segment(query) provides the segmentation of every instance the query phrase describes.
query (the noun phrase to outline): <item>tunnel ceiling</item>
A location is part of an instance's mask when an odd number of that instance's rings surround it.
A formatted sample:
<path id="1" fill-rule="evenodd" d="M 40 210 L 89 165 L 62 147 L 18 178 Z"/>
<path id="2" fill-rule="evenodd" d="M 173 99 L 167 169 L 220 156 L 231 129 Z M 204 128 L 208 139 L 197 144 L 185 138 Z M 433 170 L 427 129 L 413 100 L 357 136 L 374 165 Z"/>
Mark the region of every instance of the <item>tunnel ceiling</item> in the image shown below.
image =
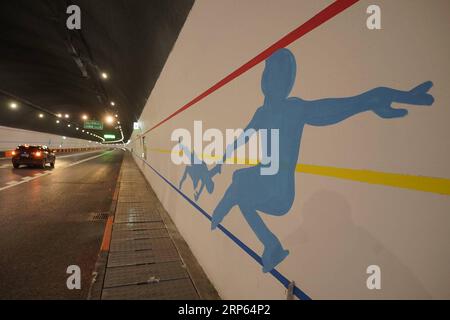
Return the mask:
<path id="1" fill-rule="evenodd" d="M 99 139 L 82 132 L 83 124 L 82 115 L 86 114 L 91 119 L 104 121 L 106 115 L 118 115 L 117 123 L 110 125 L 104 124 L 104 130 L 86 130 L 101 136 L 110 132 L 120 138 L 119 122 L 124 134 L 125 141 L 130 137 L 133 124 L 138 118 L 171 50 L 193 4 L 192 0 L 94 0 L 67 1 L 61 0 L 3 0 L 0 9 L 0 125 L 81 138 L 94 141 Z M 69 30 L 66 26 L 66 20 L 71 15 L 66 13 L 67 7 L 72 4 L 78 5 L 81 10 L 81 30 Z M 109 79 L 102 79 L 102 73 L 106 73 Z M 62 114 L 63 118 L 58 119 L 58 114 Z M 69 115 L 69 119 L 64 119 L 65 114 Z"/>

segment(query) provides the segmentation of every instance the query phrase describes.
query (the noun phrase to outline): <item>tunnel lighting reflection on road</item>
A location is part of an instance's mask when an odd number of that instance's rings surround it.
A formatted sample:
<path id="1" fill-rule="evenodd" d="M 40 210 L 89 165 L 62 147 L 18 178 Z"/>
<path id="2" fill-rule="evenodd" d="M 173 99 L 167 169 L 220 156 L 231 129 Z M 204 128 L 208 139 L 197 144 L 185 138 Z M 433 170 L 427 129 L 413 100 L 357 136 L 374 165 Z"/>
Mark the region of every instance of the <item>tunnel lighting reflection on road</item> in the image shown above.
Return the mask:
<path id="1" fill-rule="evenodd" d="M 11 103 L 10 104 L 10 108 L 12 109 L 16 109 L 18 107 L 17 103 L 13 102 Z"/>
<path id="2" fill-rule="evenodd" d="M 37 116 L 39 116 L 39 118 L 44 118 L 44 114 L 41 113 Z"/>
<path id="3" fill-rule="evenodd" d="M 102 72 L 101 75 L 102 78 L 106 80 L 106 78 L 107 80 L 109 76 L 106 72 Z"/>

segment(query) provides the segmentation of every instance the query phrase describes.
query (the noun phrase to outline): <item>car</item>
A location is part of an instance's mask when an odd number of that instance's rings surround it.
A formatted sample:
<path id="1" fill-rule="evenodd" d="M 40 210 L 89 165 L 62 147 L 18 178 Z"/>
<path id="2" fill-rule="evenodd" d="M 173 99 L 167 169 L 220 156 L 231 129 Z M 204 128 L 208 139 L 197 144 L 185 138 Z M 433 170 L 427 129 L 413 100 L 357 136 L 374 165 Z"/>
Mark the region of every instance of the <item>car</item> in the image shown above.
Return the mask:
<path id="1" fill-rule="evenodd" d="M 38 166 L 44 169 L 48 163 L 54 169 L 56 159 L 55 152 L 44 145 L 19 145 L 12 153 L 12 163 L 14 168 L 18 168 L 22 165 L 33 166 Z"/>

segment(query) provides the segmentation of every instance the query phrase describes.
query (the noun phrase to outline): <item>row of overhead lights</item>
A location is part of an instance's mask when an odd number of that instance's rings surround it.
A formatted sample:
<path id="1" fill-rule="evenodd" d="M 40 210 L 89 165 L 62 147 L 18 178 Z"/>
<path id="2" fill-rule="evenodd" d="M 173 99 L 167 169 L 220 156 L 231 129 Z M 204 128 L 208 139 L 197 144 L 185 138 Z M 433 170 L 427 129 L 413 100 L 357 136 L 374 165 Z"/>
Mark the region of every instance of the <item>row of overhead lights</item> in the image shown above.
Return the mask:
<path id="1" fill-rule="evenodd" d="M 118 120 L 118 114 L 112 115 L 108 114 L 105 118 L 105 122 L 109 125 L 113 125 L 116 120 L 117 118 Z M 103 71 L 100 74 L 101 79 L 106 80 L 110 79 L 109 78 L 109 74 Z M 119 129 L 121 132 L 121 133 L 123 137 L 122 127 L 121 129 L 120 121 L 117 121 L 118 126 L 119 124 Z M 110 104 L 113 107 L 117 104 L 113 101 L 111 101 Z M 87 120 L 87 118 L 83 118 L 83 120 Z M 104 142 L 104 139 L 100 137 L 98 138 L 103 139 Z M 94 136 L 96 136 L 95 133 Z"/>
<path id="2" fill-rule="evenodd" d="M 103 140 L 104 138 L 94 133 L 82 129 L 81 132 L 90 135 L 99 139 Z M 55 117 L 60 118 L 68 119 L 70 118 L 70 114 L 63 114 L 59 113 L 55 115 L 57 116 Z M 11 109 L 16 109 L 20 106 L 15 102 L 11 102 L 9 105 Z M 45 117 L 44 113 L 38 113 L 38 118 L 42 119 Z M 88 115 L 84 114 L 80 117 L 84 120 L 88 120 Z M 55 124 L 60 124 L 62 120 L 57 119 Z M 68 129 L 72 127 L 72 123 L 68 123 L 67 125 Z M 81 129 L 78 127 L 74 126 L 75 130 L 79 131 Z"/>
<path id="3" fill-rule="evenodd" d="M 114 123 L 118 117 L 118 114 L 113 115 L 115 116 L 108 114 L 105 118 L 105 122 L 110 125 L 114 124 Z M 92 133 L 83 129 L 82 133 L 93 136 L 104 141 L 104 138 L 99 136 L 99 135 Z M 58 113 L 57 115 L 56 113 L 57 118 L 64 119 L 69 119 L 71 115 L 67 114 Z M 100 72 L 100 76 L 103 80 L 107 80 L 109 77 L 108 73 L 104 72 Z M 10 108 L 13 109 L 17 109 L 19 105 L 15 102 L 11 102 L 10 104 Z M 84 114 L 81 116 L 82 120 L 87 120 L 89 119 L 88 115 Z M 46 116 L 42 113 L 39 113 L 38 116 L 41 120 L 42 119 Z M 116 121 L 122 134 L 123 135 L 122 129 L 120 123 L 120 121 Z M 110 101 L 110 105 L 114 107 L 116 105 L 114 101 Z M 62 122 L 58 119 L 57 119 L 55 124 L 59 124 Z M 68 123 L 66 127 L 72 127 L 72 124 Z M 79 127 L 75 127 L 76 130 L 79 131 Z"/>
<path id="4" fill-rule="evenodd" d="M 108 114 L 105 118 L 105 122 L 110 125 L 114 124 L 115 120 L 115 118 L 118 118 L 118 114 L 113 115 L 115 116 L 109 115 Z M 101 74 L 100 75 L 103 80 L 107 80 L 109 77 L 109 75 L 105 72 L 101 72 Z M 114 101 L 112 101 L 111 100 L 110 105 L 114 107 L 116 105 Z M 117 122 L 119 125 L 119 129 L 121 129 L 120 123 L 119 121 Z"/>
<path id="5" fill-rule="evenodd" d="M 118 118 L 118 114 L 113 115 L 115 116 L 109 115 L 108 114 L 105 118 L 105 122 L 109 124 L 113 124 L 115 120 L 115 118 Z M 67 119 L 71 118 L 69 114 L 64 114 L 58 113 L 56 116 L 59 118 L 63 118 Z M 12 109 L 17 109 L 18 106 L 17 103 L 13 102 L 9 104 Z M 89 119 L 88 115 L 84 114 L 81 116 L 82 120 L 87 120 Z M 39 113 L 38 116 L 39 118 L 43 118 L 45 117 L 43 113 Z M 56 123 L 59 124 L 60 122 L 60 120 L 56 120 Z M 113 103 L 112 101 L 111 104 L 115 105 L 114 101 Z M 67 127 L 71 127 L 70 123 Z M 117 123 L 120 124 L 120 122 Z"/>
<path id="6" fill-rule="evenodd" d="M 55 115 L 59 118 L 63 118 L 68 119 L 70 118 L 70 115 L 68 114 L 63 114 L 59 113 Z M 11 109 L 16 109 L 18 108 L 18 104 L 15 102 L 11 102 L 9 105 Z M 82 120 L 88 120 L 89 117 L 85 114 L 84 114 L 81 116 Z M 39 113 L 38 116 L 39 118 L 43 118 L 45 117 L 43 113 Z M 59 120 L 55 121 L 58 123 L 61 121 Z"/>

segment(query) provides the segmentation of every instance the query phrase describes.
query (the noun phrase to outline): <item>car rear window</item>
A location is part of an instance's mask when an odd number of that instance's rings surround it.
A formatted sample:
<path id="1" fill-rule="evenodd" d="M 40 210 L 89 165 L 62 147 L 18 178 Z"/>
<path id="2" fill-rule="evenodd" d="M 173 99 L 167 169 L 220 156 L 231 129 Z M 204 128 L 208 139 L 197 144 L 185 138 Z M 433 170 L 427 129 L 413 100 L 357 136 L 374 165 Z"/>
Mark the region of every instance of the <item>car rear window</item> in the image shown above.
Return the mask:
<path id="1" fill-rule="evenodd" d="M 40 147 L 36 146 L 20 146 L 17 148 L 21 151 L 31 151 L 29 152 L 35 151 L 40 149 Z"/>

